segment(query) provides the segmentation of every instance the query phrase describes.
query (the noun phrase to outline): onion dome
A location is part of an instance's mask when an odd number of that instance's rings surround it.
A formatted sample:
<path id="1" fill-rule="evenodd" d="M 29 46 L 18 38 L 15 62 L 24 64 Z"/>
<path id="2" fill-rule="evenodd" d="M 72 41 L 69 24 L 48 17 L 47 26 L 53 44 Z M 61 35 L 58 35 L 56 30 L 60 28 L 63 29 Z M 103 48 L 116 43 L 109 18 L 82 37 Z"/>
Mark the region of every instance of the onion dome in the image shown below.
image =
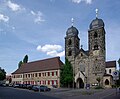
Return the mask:
<path id="1" fill-rule="evenodd" d="M 79 32 L 78 31 L 76 27 L 71 26 L 70 29 L 69 27 L 66 33 L 66 35 L 69 35 L 74 36 L 78 35 Z"/>
<path id="2" fill-rule="evenodd" d="M 104 27 L 104 23 L 102 19 L 95 18 L 97 19 L 94 19 L 91 23 L 89 27 L 91 29 L 99 28 L 100 27 Z"/>

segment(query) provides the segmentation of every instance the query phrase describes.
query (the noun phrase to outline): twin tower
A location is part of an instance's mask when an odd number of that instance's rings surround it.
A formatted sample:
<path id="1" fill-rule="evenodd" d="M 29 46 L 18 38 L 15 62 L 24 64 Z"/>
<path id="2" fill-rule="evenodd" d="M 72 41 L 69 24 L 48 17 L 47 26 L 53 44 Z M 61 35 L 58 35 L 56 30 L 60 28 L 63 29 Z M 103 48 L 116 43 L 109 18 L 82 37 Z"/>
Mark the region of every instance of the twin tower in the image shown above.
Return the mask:
<path id="1" fill-rule="evenodd" d="M 80 49 L 80 38 L 78 36 L 79 32 L 77 28 L 72 25 L 66 32 L 65 43 L 65 56 L 71 63 L 73 67 L 74 81 L 76 83 L 74 83 L 77 88 L 84 88 L 85 86 L 85 84 L 89 84 L 91 86 L 95 84 L 98 84 L 97 78 L 100 78 L 101 80 L 100 84 L 103 85 L 103 77 L 105 73 L 105 65 L 106 55 L 105 38 L 105 32 L 104 25 L 105 27 L 103 20 L 98 18 L 97 15 L 97 11 L 99 10 L 96 10 L 96 18 L 90 23 L 88 33 L 88 50 L 85 50 L 81 47 Z"/>

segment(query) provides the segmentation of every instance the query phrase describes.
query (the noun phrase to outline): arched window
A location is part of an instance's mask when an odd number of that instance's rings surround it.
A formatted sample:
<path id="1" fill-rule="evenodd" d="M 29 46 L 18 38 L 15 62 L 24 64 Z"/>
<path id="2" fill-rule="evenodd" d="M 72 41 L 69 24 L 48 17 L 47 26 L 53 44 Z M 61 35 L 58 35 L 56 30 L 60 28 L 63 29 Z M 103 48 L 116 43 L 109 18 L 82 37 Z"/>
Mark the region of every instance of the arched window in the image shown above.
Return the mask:
<path id="1" fill-rule="evenodd" d="M 72 55 L 72 51 L 70 49 L 68 52 L 68 56 L 71 56 Z"/>
<path id="2" fill-rule="evenodd" d="M 109 80 L 107 78 L 105 81 L 105 85 L 109 85 Z"/>
<path id="3" fill-rule="evenodd" d="M 68 45 L 71 45 L 72 44 L 72 40 L 70 38 L 68 41 Z"/>
<path id="4" fill-rule="evenodd" d="M 95 45 L 94 48 L 94 50 L 98 50 L 98 45 Z"/>
<path id="5" fill-rule="evenodd" d="M 82 52 L 81 55 L 82 56 L 83 56 Z"/>
<path id="6" fill-rule="evenodd" d="M 94 33 L 94 38 L 97 38 L 98 36 L 97 32 Z"/>
<path id="7" fill-rule="evenodd" d="M 105 74 L 107 74 L 107 71 L 105 69 Z"/>
<path id="8" fill-rule="evenodd" d="M 109 69 L 109 73 L 111 73 L 111 69 Z"/>

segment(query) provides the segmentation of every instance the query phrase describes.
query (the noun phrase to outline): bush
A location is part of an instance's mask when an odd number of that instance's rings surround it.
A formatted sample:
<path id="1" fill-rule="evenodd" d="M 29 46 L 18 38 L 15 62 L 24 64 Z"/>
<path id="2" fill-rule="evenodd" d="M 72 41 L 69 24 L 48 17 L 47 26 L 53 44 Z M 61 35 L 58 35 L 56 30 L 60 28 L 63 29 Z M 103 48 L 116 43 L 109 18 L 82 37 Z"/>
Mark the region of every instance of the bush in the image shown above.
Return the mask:
<path id="1" fill-rule="evenodd" d="M 104 89 L 104 88 L 100 86 L 96 86 L 95 89 Z"/>

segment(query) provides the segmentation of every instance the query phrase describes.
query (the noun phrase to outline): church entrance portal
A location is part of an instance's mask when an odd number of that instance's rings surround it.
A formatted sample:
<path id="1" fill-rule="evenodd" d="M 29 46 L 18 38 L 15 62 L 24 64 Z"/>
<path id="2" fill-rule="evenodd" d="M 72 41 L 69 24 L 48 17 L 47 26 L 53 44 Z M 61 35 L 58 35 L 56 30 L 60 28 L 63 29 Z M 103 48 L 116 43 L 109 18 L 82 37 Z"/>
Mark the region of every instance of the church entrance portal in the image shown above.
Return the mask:
<path id="1" fill-rule="evenodd" d="M 80 78 L 77 79 L 76 87 L 79 88 L 84 88 L 84 83 L 82 79 Z"/>

